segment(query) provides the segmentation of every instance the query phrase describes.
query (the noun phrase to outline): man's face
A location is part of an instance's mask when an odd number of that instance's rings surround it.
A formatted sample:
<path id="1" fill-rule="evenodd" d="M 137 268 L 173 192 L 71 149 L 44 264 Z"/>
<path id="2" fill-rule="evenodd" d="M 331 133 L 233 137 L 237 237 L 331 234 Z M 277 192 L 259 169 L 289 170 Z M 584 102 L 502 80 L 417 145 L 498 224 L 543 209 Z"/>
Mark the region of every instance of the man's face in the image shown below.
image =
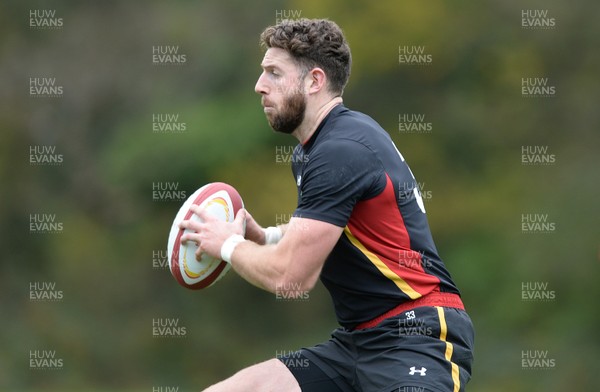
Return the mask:
<path id="1" fill-rule="evenodd" d="M 263 96 L 261 102 L 270 126 L 276 131 L 289 134 L 295 131 L 304 119 L 306 108 L 306 98 L 304 92 L 304 76 L 297 65 L 293 61 L 291 57 L 285 50 L 277 48 L 268 48 L 261 64 L 263 71 L 256 84 L 255 91 Z"/>

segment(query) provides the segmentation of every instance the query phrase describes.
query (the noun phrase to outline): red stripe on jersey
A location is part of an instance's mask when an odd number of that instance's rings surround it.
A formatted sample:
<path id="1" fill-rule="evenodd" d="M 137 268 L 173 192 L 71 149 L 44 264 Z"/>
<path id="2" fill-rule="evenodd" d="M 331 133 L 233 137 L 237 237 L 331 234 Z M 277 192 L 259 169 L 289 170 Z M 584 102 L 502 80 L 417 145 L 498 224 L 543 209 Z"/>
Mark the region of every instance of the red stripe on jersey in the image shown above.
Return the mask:
<path id="1" fill-rule="evenodd" d="M 423 270 L 421 253 L 411 250 L 409 233 L 406 227 L 398 206 L 395 189 L 390 178 L 386 175 L 386 185 L 383 191 L 376 197 L 363 201 L 357 202 L 348 223 L 348 228 L 354 237 L 370 252 L 376 256 L 386 267 L 414 290 L 417 294 L 424 295 L 439 287 L 440 281 L 438 277 L 429 274 Z M 410 297 L 414 299 L 414 295 L 404 292 Z M 371 261 L 369 255 L 364 255 Z"/>

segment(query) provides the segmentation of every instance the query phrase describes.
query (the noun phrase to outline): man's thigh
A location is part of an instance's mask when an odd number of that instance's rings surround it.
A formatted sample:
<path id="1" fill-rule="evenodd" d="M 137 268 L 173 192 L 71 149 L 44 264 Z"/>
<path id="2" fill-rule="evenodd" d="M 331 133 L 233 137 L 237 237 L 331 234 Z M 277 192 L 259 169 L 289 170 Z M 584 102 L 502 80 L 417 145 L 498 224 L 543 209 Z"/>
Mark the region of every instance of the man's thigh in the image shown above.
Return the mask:
<path id="1" fill-rule="evenodd" d="M 301 388 L 302 392 L 354 392 L 357 391 L 347 383 L 344 377 L 331 368 L 323 364 L 319 365 L 308 357 L 306 350 L 301 350 L 279 358 L 279 360 L 286 366 L 296 379 Z"/>
<path id="2" fill-rule="evenodd" d="M 353 332 L 353 337 L 357 343 L 358 354 L 357 377 L 363 390 L 406 392 L 424 391 L 429 389 L 439 391 L 463 391 L 470 378 L 472 360 L 473 340 L 472 323 L 464 311 L 452 308 L 434 307 L 420 307 L 387 320 L 374 329 Z"/>
<path id="3" fill-rule="evenodd" d="M 318 366 L 343 392 L 371 392 L 412 392 L 432 390 L 441 391 L 463 391 L 470 377 L 472 359 L 473 339 L 472 324 L 465 312 L 455 309 L 436 307 L 422 307 L 395 317 L 389 318 L 376 327 L 363 330 L 351 331 L 337 329 L 330 340 L 319 345 L 301 350 L 302 355 Z M 302 368 L 295 369 L 289 365 L 291 373 L 302 375 Z"/>
<path id="4" fill-rule="evenodd" d="M 206 389 L 205 392 L 302 392 L 296 379 L 284 364 L 279 359 L 271 359 L 244 369 L 227 379 Z"/>

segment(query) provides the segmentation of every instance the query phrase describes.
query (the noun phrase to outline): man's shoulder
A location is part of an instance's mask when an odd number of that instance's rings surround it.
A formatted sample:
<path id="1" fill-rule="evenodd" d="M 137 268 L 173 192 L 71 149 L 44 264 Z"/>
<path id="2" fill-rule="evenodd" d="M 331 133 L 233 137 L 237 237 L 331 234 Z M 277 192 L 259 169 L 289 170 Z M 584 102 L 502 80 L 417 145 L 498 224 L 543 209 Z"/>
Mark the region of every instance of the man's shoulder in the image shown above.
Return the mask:
<path id="1" fill-rule="evenodd" d="M 323 150 L 335 154 L 344 153 L 361 152 L 365 153 L 373 150 L 374 139 L 379 137 L 386 133 L 383 129 L 376 121 L 366 114 L 342 107 L 333 114 L 334 114 L 325 125 L 322 131 L 314 144 L 314 149 Z"/>
<path id="2" fill-rule="evenodd" d="M 339 105 L 332 110 L 331 115 L 331 120 L 329 126 L 333 128 L 338 127 L 342 125 L 353 124 L 360 126 L 378 126 L 378 124 L 369 116 L 359 111 L 353 110 L 346 107 L 342 105 Z"/>
<path id="3" fill-rule="evenodd" d="M 328 160 L 346 160 L 372 154 L 374 152 L 362 138 L 353 136 L 346 133 L 336 133 L 338 134 L 328 136 L 314 145 L 310 152 L 310 156 L 319 157 Z"/>
<path id="4" fill-rule="evenodd" d="M 382 134 L 386 133 L 374 119 L 360 112 L 349 109 L 340 104 L 332 110 L 311 142 L 307 145 L 298 144 L 293 152 L 297 156 L 302 155 L 306 163 L 312 159 L 313 163 L 333 160 L 340 161 L 367 159 L 376 159 L 370 155 L 376 154 L 376 141 L 372 138 L 379 138 Z"/>
<path id="5" fill-rule="evenodd" d="M 376 135 L 385 132 L 378 122 L 368 115 L 361 112 L 349 109 L 341 105 L 339 109 L 335 111 L 325 126 L 325 133 L 328 137 L 335 138 L 343 138 L 360 141 L 364 143 L 365 139 Z"/>

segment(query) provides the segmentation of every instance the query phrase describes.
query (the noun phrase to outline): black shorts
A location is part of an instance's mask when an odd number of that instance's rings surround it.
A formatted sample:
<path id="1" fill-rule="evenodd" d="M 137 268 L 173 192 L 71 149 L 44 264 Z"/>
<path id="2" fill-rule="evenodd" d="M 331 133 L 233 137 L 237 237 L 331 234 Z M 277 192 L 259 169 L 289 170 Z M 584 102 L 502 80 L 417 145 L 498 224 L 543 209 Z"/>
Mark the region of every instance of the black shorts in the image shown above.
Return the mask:
<path id="1" fill-rule="evenodd" d="M 466 312 L 460 309 L 441 307 L 419 307 L 385 320 L 375 327 L 362 330 L 349 331 L 343 328 L 336 329 L 329 341 L 310 348 L 305 348 L 280 358 L 298 381 L 303 392 L 414 392 L 421 391 L 444 392 L 462 392 L 470 378 L 473 355 L 474 333 L 471 321 Z"/>

